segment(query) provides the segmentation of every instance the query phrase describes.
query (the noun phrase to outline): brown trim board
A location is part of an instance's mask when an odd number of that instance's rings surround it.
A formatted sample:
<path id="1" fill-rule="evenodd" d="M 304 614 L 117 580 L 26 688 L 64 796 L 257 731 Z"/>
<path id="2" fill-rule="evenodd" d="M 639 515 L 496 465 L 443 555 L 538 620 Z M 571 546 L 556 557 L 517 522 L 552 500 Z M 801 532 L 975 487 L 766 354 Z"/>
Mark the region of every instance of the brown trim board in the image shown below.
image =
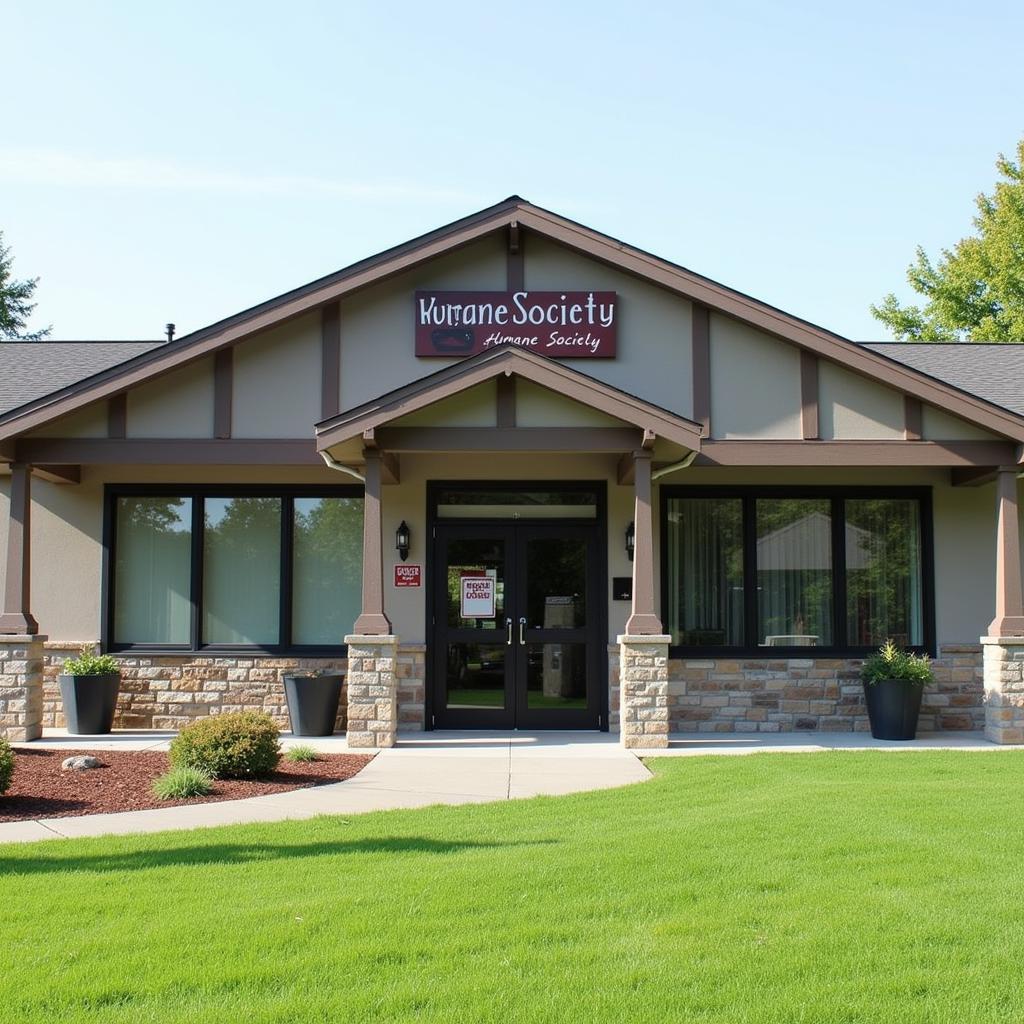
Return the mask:
<path id="1" fill-rule="evenodd" d="M 518 348 L 506 346 L 479 353 L 316 426 L 318 450 L 323 450 L 498 376 L 510 373 L 523 377 L 564 396 L 658 435 L 692 450 L 700 447 L 700 429 L 696 423 L 652 405 L 555 361 Z"/>
<path id="2" fill-rule="evenodd" d="M 398 274 L 438 255 L 452 251 L 514 222 L 554 241 L 822 356 L 1000 434 L 1024 442 L 1024 418 L 937 380 L 855 343 L 697 274 L 514 197 L 503 202 L 218 323 L 95 376 L 19 412 L 15 410 L 0 428 L 0 437 L 21 433 L 82 405 L 174 369 L 223 346 L 286 321 L 351 292 Z"/>
<path id="3" fill-rule="evenodd" d="M 229 347 L 216 352 L 214 358 L 214 436 L 218 439 L 230 439 L 232 432 L 233 375 L 233 348 Z"/>
<path id="4" fill-rule="evenodd" d="M 693 419 L 701 425 L 703 437 L 710 437 L 711 387 L 710 346 L 710 310 L 706 307 L 693 302 L 691 306 L 692 354 Z"/>
<path id="5" fill-rule="evenodd" d="M 322 308 L 321 319 L 321 418 L 326 419 L 338 414 L 340 407 L 341 335 L 340 310 L 340 302 L 330 302 Z"/>
<path id="6" fill-rule="evenodd" d="M 514 428 L 516 424 L 516 379 L 514 375 L 508 374 L 501 374 L 496 379 L 496 425 L 500 428 Z"/>
<path id="7" fill-rule="evenodd" d="M 119 463 L 147 465 L 300 465 L 323 466 L 312 439 L 121 439 L 33 438 L 18 441 L 17 448 L 19 457 L 35 466 L 74 464 L 108 464 Z"/>
<path id="8" fill-rule="evenodd" d="M 819 359 L 807 350 L 800 350 L 801 407 L 801 417 L 802 435 L 805 440 L 816 440 L 820 437 L 819 414 Z"/>
<path id="9" fill-rule="evenodd" d="M 923 421 L 923 408 L 920 400 L 909 395 L 904 395 L 904 439 L 910 441 L 918 441 L 922 439 Z"/>
<path id="10" fill-rule="evenodd" d="M 109 398 L 107 408 L 107 437 L 112 438 L 125 438 L 127 425 L 127 392 L 121 392 Z"/>
<path id="11" fill-rule="evenodd" d="M 382 427 L 376 431 L 377 442 L 383 451 L 402 453 L 427 452 L 597 452 L 622 453 L 641 447 L 642 435 L 636 428 L 600 427 L 569 427 L 555 428 L 539 427 L 506 429 L 501 428 L 429 427 Z"/>
<path id="12" fill-rule="evenodd" d="M 778 467 L 801 466 L 857 466 L 958 467 L 988 466 L 1015 462 L 1015 447 L 1012 443 L 995 441 L 799 441 L 705 441 L 695 462 L 699 466 L 763 466 Z"/>

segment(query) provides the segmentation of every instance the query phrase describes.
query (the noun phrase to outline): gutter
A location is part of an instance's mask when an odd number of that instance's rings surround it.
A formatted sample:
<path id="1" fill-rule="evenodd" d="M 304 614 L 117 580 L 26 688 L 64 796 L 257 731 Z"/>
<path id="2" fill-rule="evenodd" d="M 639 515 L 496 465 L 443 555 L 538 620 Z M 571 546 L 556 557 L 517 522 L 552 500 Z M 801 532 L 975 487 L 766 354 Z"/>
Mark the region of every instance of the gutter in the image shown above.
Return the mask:
<path id="1" fill-rule="evenodd" d="M 365 476 L 353 468 L 345 465 L 338 461 L 325 450 L 319 453 L 325 463 L 330 469 L 347 474 L 353 477 L 365 485 Z"/>
<path id="2" fill-rule="evenodd" d="M 692 465 L 699 453 L 695 450 L 690 452 L 688 456 L 679 462 L 668 465 L 652 472 L 651 478 L 653 483 L 665 476 L 680 470 L 687 468 Z"/>

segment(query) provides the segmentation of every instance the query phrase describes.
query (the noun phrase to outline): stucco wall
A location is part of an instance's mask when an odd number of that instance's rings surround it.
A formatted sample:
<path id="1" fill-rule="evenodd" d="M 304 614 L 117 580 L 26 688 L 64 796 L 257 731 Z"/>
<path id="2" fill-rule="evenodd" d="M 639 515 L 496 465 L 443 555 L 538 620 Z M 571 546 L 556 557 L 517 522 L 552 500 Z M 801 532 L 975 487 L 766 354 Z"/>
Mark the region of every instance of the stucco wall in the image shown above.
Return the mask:
<path id="1" fill-rule="evenodd" d="M 710 321 L 710 350 L 711 396 L 710 409 L 711 437 L 718 439 L 796 439 L 801 437 L 800 353 L 796 347 L 776 340 L 728 317 L 712 314 Z"/>
<path id="2" fill-rule="evenodd" d="M 825 360 L 819 360 L 819 431 L 822 439 L 882 439 L 899 440 L 903 438 L 905 421 L 903 394 Z"/>
<path id="3" fill-rule="evenodd" d="M 394 420 L 389 426 L 403 427 L 416 426 L 482 427 L 494 427 L 496 423 L 496 382 L 491 380 L 446 399 Z"/>
<path id="4" fill-rule="evenodd" d="M 208 357 L 129 391 L 127 397 L 126 436 L 133 438 L 208 438 L 214 435 L 214 392 L 213 357 Z"/>
<path id="5" fill-rule="evenodd" d="M 942 410 L 925 404 L 922 411 L 922 437 L 927 440 L 999 440 L 996 436 Z"/>
<path id="6" fill-rule="evenodd" d="M 27 437 L 94 438 L 106 437 L 108 433 L 108 419 L 107 402 L 103 400 L 92 404 L 28 433 Z"/>
<path id="7" fill-rule="evenodd" d="M 241 438 L 312 438 L 314 423 L 321 419 L 321 320 L 319 314 L 311 314 L 259 335 L 237 346 L 234 353 L 232 427 L 233 436 Z"/>

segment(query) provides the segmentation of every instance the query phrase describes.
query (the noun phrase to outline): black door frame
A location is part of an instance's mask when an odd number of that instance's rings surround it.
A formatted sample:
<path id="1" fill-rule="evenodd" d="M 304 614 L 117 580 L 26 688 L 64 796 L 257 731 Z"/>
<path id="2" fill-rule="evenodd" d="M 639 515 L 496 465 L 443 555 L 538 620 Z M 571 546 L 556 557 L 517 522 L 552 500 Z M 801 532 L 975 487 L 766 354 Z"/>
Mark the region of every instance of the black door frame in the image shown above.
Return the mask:
<path id="1" fill-rule="evenodd" d="M 425 571 L 425 614 L 424 633 L 427 649 L 425 664 L 425 728 L 429 731 L 435 728 L 437 675 L 436 646 L 434 642 L 434 623 L 437 576 L 436 528 L 440 523 L 490 527 L 523 525 L 584 526 L 592 528 L 596 535 L 596 582 L 593 589 L 596 603 L 595 652 L 587 662 L 594 665 L 597 676 L 596 694 L 599 731 L 608 732 L 608 606 L 609 598 L 607 510 L 607 482 L 603 480 L 523 480 L 490 479 L 486 480 L 429 480 L 426 486 L 428 537 Z M 440 519 L 437 514 L 439 492 L 447 490 L 484 490 L 523 491 L 556 490 L 564 492 L 593 492 L 596 498 L 596 517 L 592 519 L 554 517 L 521 519 L 474 518 Z"/>

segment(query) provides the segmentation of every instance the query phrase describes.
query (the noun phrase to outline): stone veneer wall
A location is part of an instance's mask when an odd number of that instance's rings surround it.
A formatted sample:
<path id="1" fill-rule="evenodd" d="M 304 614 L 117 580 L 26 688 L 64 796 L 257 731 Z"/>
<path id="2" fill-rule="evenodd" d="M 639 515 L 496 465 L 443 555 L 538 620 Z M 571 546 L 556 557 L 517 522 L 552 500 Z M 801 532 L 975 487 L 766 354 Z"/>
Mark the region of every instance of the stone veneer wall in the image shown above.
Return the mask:
<path id="1" fill-rule="evenodd" d="M 671 659 L 669 663 L 670 730 L 681 732 L 869 731 L 869 725 L 859 673 L 860 659 L 741 659 L 720 658 L 714 659 Z M 981 648 L 980 644 L 949 644 L 940 646 L 939 656 L 933 662 L 935 682 L 924 691 L 919 732 L 974 730 L 984 729 L 985 717 Z"/>
<path id="2" fill-rule="evenodd" d="M 263 655 L 164 655 L 118 654 L 122 677 L 115 727 L 130 729 L 177 729 L 205 715 L 242 710 L 267 711 L 284 730 L 289 728 L 282 675 L 315 669 L 346 672 L 346 658 L 298 658 Z M 415 730 L 424 728 L 424 644 L 399 647 L 398 668 L 399 723 L 403 730 Z M 79 652 L 83 642 L 44 644 L 43 728 L 63 728 L 65 723 L 57 679 L 63 661 Z M 347 686 L 343 689 L 335 731 L 344 732 L 346 727 Z"/>

